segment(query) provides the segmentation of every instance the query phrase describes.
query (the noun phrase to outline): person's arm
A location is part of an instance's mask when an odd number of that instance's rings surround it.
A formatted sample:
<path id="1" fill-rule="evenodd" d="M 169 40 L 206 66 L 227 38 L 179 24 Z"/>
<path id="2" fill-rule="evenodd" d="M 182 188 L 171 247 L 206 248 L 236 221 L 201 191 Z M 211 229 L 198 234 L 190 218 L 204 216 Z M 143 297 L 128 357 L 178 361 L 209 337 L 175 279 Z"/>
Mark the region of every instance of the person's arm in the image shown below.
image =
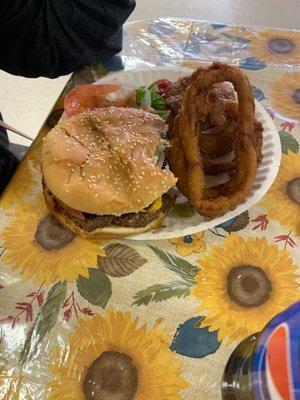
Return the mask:
<path id="1" fill-rule="evenodd" d="M 94 64 L 119 52 L 122 46 L 122 26 L 134 8 L 136 0 L 1 0 L 0 15 L 0 68 L 12 74 L 33 77 L 43 76 L 52 78 L 67 74 L 84 66 Z"/>
<path id="2" fill-rule="evenodd" d="M 18 165 L 18 160 L 15 156 L 9 149 L 9 142 L 7 133 L 4 128 L 0 127 L 0 197 L 11 177 L 16 169 Z M 2 116 L 0 112 L 0 119 L 2 122 Z"/>

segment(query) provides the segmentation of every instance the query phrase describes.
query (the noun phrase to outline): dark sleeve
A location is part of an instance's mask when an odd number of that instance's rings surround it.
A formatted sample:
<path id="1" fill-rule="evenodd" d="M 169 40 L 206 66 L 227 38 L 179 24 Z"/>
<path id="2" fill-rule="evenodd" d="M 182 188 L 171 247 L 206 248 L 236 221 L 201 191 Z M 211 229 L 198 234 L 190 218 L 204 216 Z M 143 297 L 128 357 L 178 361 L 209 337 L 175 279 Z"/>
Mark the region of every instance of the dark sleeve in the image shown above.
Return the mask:
<path id="1" fill-rule="evenodd" d="M 91 65 L 108 58 L 120 51 L 122 46 L 122 26 L 135 7 L 135 0 L 1 0 L 0 11 L 0 68 L 12 74 L 33 77 L 43 76 L 52 78 L 67 74 L 84 66 Z"/>
<path id="2" fill-rule="evenodd" d="M 16 169 L 18 165 L 18 160 L 15 156 L 9 149 L 9 142 L 6 130 L 0 127 L 0 197 Z M 0 120 L 2 120 L 1 112 L 0 114 Z"/>

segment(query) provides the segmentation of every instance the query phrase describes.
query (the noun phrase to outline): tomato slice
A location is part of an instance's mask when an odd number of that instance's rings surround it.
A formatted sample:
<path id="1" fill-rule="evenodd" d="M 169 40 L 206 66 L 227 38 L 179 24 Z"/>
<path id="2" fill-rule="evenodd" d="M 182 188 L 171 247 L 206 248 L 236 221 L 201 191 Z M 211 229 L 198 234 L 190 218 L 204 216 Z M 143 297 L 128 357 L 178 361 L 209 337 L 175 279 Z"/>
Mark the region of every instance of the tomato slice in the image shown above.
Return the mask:
<path id="1" fill-rule="evenodd" d="M 158 89 L 158 93 L 161 97 L 165 92 L 168 87 L 169 87 L 172 82 L 167 79 L 160 79 L 156 81 L 150 86 L 150 88 L 155 85 L 157 85 Z"/>
<path id="2" fill-rule="evenodd" d="M 107 106 L 106 100 L 106 96 L 110 93 L 114 93 L 120 89 L 120 84 L 111 84 L 95 85 L 89 84 L 85 85 L 79 86 L 70 91 L 65 97 L 64 102 L 64 108 L 68 117 L 76 115 L 84 111 Z"/>

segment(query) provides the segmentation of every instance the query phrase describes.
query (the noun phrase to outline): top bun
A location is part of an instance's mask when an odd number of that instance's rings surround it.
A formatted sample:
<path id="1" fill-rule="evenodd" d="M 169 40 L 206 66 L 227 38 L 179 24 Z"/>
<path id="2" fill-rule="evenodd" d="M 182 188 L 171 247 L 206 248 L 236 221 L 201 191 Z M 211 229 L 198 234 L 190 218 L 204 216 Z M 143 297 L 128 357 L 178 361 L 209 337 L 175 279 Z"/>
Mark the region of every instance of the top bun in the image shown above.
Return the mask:
<path id="1" fill-rule="evenodd" d="M 92 111 L 88 111 L 60 122 L 49 133 L 44 140 L 42 148 L 42 171 L 45 183 L 54 196 L 71 208 L 88 213 L 100 215 L 114 215 L 118 216 L 126 213 L 137 212 L 147 207 L 168 190 L 176 183 L 176 179 L 171 173 L 156 166 L 155 153 L 157 149 L 162 143 L 161 134 L 166 132 L 167 127 L 163 120 L 157 115 L 135 108 L 108 107 Z"/>

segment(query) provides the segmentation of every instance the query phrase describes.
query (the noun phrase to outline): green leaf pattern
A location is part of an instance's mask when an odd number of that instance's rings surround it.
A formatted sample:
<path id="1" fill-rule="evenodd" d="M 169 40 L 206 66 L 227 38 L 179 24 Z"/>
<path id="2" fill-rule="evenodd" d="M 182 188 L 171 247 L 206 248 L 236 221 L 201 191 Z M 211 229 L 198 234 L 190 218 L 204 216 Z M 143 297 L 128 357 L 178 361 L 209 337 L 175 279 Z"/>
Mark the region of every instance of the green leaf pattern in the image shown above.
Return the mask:
<path id="1" fill-rule="evenodd" d="M 37 317 L 27 335 L 25 343 L 22 351 L 20 355 L 20 359 L 21 365 L 27 360 L 31 359 L 38 349 L 38 347 L 42 342 L 46 335 L 46 334 L 50 332 L 57 322 L 60 309 L 63 302 L 66 296 L 67 289 L 67 285 L 65 281 L 56 283 L 50 290 L 48 294 L 45 302 L 38 312 Z"/>
<path id="2" fill-rule="evenodd" d="M 89 277 L 79 276 L 77 280 L 77 287 L 80 294 L 84 298 L 93 305 L 98 306 L 104 309 L 106 306 L 112 294 L 111 282 L 107 276 L 102 270 L 95 268 L 88 268 Z"/>
<path id="3" fill-rule="evenodd" d="M 186 281 L 188 284 L 193 285 L 195 282 L 194 278 L 198 271 L 198 267 L 192 264 L 186 260 L 159 249 L 158 247 L 149 246 L 153 251 L 163 262 L 165 267 L 169 269 L 174 272 Z"/>
<path id="4" fill-rule="evenodd" d="M 157 284 L 150 286 L 144 290 L 138 291 L 133 297 L 135 301 L 131 304 L 139 306 L 142 305 L 147 305 L 151 302 L 162 302 L 174 297 L 178 298 L 187 297 L 190 293 L 190 285 L 186 284 L 182 282 L 170 282 L 172 283 L 161 284 Z"/>
<path id="5" fill-rule="evenodd" d="M 299 152 L 299 144 L 298 142 L 293 135 L 283 129 L 279 133 L 281 144 L 282 149 L 282 153 L 287 154 L 289 149 L 295 153 Z"/>

